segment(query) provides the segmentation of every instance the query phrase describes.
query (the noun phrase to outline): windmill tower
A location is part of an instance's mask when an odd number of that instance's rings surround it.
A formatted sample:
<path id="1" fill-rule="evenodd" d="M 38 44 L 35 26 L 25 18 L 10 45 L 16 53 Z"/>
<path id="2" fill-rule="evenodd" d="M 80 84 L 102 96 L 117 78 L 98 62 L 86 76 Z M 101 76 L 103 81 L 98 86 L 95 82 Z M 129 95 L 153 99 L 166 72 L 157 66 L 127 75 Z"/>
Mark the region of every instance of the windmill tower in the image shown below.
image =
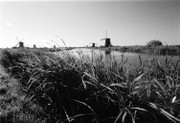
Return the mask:
<path id="1" fill-rule="evenodd" d="M 19 46 L 19 48 L 24 48 L 24 46 L 23 37 L 22 40 L 19 40 L 16 36 L 16 38 L 18 42 L 18 43 L 15 47 Z"/>
<path id="2" fill-rule="evenodd" d="M 93 43 L 89 43 L 93 45 L 90 47 L 96 47 L 96 44 L 98 43 L 91 42 Z"/>
<path id="3" fill-rule="evenodd" d="M 35 44 L 34 43 L 33 48 L 37 48 Z"/>
<path id="4" fill-rule="evenodd" d="M 105 38 L 101 39 L 101 41 L 105 41 L 105 47 L 110 47 L 111 46 L 111 42 L 110 38 L 107 38 L 107 30 L 106 33 Z"/>
<path id="5" fill-rule="evenodd" d="M 20 41 L 19 44 L 19 48 L 24 48 L 24 43 Z"/>

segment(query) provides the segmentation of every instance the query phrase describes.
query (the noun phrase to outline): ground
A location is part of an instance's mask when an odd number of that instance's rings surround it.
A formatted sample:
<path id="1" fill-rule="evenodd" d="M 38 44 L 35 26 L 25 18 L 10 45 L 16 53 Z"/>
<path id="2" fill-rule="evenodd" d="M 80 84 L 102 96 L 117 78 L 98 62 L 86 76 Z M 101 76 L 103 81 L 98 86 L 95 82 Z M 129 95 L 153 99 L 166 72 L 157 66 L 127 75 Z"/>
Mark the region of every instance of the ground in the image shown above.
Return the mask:
<path id="1" fill-rule="evenodd" d="M 14 79 L 8 75 L 5 71 L 1 65 L 0 68 L 0 115 L 1 119 L 3 117 L 9 116 L 9 115 L 19 111 L 22 103 L 20 102 L 22 102 L 23 94 L 20 94 L 20 86 L 17 81 L 17 80 Z"/>

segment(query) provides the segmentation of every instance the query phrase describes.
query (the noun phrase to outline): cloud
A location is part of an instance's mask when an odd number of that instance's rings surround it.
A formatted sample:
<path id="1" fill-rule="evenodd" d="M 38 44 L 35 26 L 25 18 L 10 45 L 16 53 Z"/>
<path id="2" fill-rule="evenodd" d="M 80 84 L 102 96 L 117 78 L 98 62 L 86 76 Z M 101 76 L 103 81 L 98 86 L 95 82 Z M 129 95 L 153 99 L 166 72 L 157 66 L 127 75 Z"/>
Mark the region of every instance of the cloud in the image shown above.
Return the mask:
<path id="1" fill-rule="evenodd" d="M 12 27 L 12 24 L 10 22 L 6 22 L 6 26 L 8 27 Z"/>

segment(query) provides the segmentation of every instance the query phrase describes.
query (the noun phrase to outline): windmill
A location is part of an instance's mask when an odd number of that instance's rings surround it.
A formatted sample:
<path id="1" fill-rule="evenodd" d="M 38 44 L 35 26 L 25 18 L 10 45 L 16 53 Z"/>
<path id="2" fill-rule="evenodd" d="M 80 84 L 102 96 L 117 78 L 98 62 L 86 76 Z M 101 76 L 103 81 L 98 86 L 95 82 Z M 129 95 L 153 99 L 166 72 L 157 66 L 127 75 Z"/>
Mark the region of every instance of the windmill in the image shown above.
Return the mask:
<path id="1" fill-rule="evenodd" d="M 37 48 L 35 43 L 34 45 L 33 43 L 33 48 Z"/>
<path id="2" fill-rule="evenodd" d="M 21 41 L 23 41 L 23 37 L 20 41 L 17 36 L 16 38 L 18 42 L 19 43 L 15 46 L 16 48 L 19 44 L 19 48 L 24 48 L 24 42 Z"/>
<path id="3" fill-rule="evenodd" d="M 107 38 L 107 32 L 106 30 L 105 38 L 102 38 L 101 41 L 104 41 L 105 39 L 105 47 L 110 47 L 111 45 L 111 43 L 110 38 Z"/>
<path id="4" fill-rule="evenodd" d="M 93 45 L 90 47 L 96 47 L 96 44 L 98 43 L 90 42 L 92 43 L 89 43 Z"/>

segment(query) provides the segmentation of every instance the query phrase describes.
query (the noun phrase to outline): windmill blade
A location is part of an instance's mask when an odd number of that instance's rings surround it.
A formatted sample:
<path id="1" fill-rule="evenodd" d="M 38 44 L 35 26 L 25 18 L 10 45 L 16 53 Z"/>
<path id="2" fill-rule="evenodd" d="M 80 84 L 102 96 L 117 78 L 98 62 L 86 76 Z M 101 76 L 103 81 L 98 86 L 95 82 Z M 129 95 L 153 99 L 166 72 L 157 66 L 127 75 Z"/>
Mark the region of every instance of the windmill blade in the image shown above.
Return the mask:
<path id="1" fill-rule="evenodd" d="M 16 47 L 20 44 L 18 42 L 14 47 Z"/>
<path id="2" fill-rule="evenodd" d="M 28 44 L 24 43 L 25 46 L 30 47 Z"/>
<path id="3" fill-rule="evenodd" d="M 105 38 L 107 38 L 107 29 L 106 31 Z"/>
<path id="4" fill-rule="evenodd" d="M 17 36 L 16 39 L 16 40 L 20 42 L 21 40 L 21 43 L 24 39 L 23 37 L 20 41 Z"/>
<path id="5" fill-rule="evenodd" d="M 103 38 L 99 40 L 101 40 L 102 41 L 107 39 L 105 38 Z"/>
<path id="6" fill-rule="evenodd" d="M 164 42 L 166 45 L 167 47 L 168 45 L 166 41 L 165 40 Z"/>
<path id="7" fill-rule="evenodd" d="M 17 38 L 16 36 L 16 40 L 19 42 L 18 36 Z"/>

